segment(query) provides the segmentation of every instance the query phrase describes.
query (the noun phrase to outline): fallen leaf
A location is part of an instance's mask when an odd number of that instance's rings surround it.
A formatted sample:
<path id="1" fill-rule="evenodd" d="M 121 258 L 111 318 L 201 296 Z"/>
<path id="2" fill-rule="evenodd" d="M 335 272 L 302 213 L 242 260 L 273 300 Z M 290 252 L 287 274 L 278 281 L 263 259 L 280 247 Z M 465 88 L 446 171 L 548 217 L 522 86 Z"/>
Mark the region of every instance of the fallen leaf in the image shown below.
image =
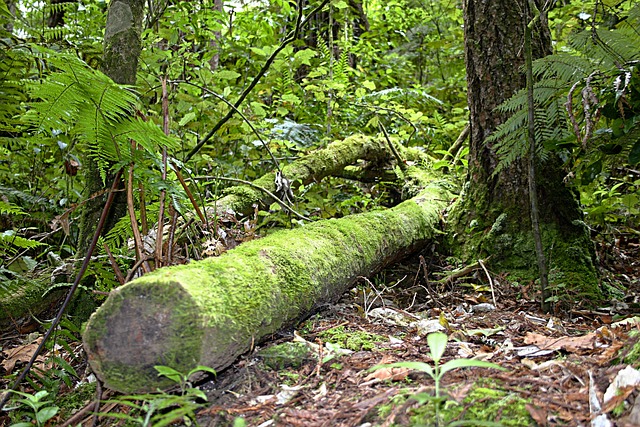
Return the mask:
<path id="1" fill-rule="evenodd" d="M 387 367 L 378 369 L 364 378 L 365 382 L 368 382 L 372 380 L 385 381 L 385 380 L 400 381 L 404 380 L 408 375 L 411 370 L 407 368 L 393 367 Z"/>
<path id="2" fill-rule="evenodd" d="M 549 337 L 536 333 L 528 332 L 525 337 L 524 342 L 527 344 L 535 345 L 544 350 L 564 350 L 570 352 L 578 352 L 584 350 L 592 350 L 595 348 L 596 338 L 596 334 L 590 333 L 583 336 L 571 337 L 566 336 L 557 338 Z"/>
<path id="3" fill-rule="evenodd" d="M 5 358 L 0 365 L 4 368 L 7 374 L 11 374 L 17 363 L 20 362 L 28 363 L 42 340 L 42 336 L 36 340 L 28 344 L 2 351 Z M 42 355 L 40 355 L 36 358 L 36 362 L 44 363 L 44 359 Z"/>
<path id="4" fill-rule="evenodd" d="M 531 405 L 532 404 L 525 404 L 525 406 L 528 411 L 530 415 L 537 424 L 542 426 L 547 425 L 547 410 L 543 408 Z"/>

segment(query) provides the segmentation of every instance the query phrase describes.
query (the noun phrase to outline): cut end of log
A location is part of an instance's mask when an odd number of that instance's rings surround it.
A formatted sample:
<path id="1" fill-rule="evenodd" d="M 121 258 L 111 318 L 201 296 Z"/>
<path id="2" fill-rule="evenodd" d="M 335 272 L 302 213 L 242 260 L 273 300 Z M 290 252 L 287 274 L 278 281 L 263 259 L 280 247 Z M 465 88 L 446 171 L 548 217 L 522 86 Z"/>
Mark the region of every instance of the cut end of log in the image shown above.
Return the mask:
<path id="1" fill-rule="evenodd" d="M 177 283 L 170 281 L 160 281 L 151 283 L 134 282 L 113 292 L 100 310 L 93 314 L 89 321 L 83 338 L 91 367 L 96 374 L 109 388 L 126 393 L 146 391 L 152 391 L 174 385 L 172 381 L 160 376 L 153 366 L 160 365 L 169 366 L 181 372 L 187 372 L 198 363 L 201 352 L 203 332 L 202 323 L 193 310 L 194 304 L 193 298 Z"/>

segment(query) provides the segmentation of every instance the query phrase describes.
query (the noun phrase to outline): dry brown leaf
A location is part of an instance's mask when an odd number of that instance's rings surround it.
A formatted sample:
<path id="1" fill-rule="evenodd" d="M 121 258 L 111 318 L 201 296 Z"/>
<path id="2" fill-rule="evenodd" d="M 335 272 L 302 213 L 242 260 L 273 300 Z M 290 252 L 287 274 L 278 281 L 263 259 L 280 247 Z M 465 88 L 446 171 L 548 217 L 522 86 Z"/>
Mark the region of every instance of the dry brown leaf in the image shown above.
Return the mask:
<path id="1" fill-rule="evenodd" d="M 573 337 L 566 336 L 557 338 L 549 337 L 539 334 L 531 332 L 527 332 L 524 341 L 527 344 L 535 345 L 541 349 L 548 350 L 564 350 L 570 352 L 577 352 L 587 350 L 591 350 L 595 349 L 596 333 L 590 333 L 583 336 Z"/>
<path id="2" fill-rule="evenodd" d="M 448 392 L 449 397 L 450 397 L 458 403 L 462 403 L 462 402 L 467 396 L 469 392 L 475 385 L 472 381 Z"/>
<path id="3" fill-rule="evenodd" d="M 399 381 L 405 380 L 411 370 L 407 368 L 391 367 L 387 367 L 376 370 L 363 379 L 366 382 L 373 380 L 384 381 L 386 380 Z"/>
<path id="4" fill-rule="evenodd" d="M 42 340 L 42 336 L 36 340 L 28 344 L 2 351 L 4 359 L 0 364 L 5 370 L 7 374 L 11 374 L 17 363 L 20 362 L 28 363 Z M 35 361 L 37 362 L 44 363 L 44 358 L 40 354 Z"/>
<path id="5" fill-rule="evenodd" d="M 543 426 L 547 424 L 547 410 L 541 407 L 534 406 L 531 404 L 526 404 L 525 406 L 528 411 L 530 415 L 537 424 Z"/>

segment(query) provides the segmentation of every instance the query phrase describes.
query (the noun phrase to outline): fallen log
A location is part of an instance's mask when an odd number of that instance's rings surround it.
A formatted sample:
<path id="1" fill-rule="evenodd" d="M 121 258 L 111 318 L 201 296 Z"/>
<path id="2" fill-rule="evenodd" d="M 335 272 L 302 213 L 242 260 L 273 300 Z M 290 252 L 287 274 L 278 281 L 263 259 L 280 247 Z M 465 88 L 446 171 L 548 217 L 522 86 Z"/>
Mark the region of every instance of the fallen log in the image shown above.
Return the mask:
<path id="1" fill-rule="evenodd" d="M 299 181 L 306 185 L 312 182 L 317 182 L 328 176 L 339 175 L 345 167 L 353 164 L 360 159 L 376 162 L 380 162 L 390 156 L 387 144 L 384 139 L 361 135 L 353 135 L 343 140 L 335 141 L 324 148 L 311 153 L 289 164 L 282 167 L 282 175 L 291 182 Z M 211 217 L 217 212 L 252 213 L 254 204 L 260 202 L 267 205 L 275 202 L 257 188 L 263 188 L 272 193 L 276 193 L 276 172 L 270 172 L 252 182 L 253 186 L 247 185 L 239 185 L 230 187 L 224 190 L 225 196 L 213 203 L 208 209 L 208 213 Z"/>
<path id="2" fill-rule="evenodd" d="M 184 373 L 200 364 L 219 370 L 228 366 L 240 355 L 251 349 L 253 345 L 284 327 L 292 325 L 310 314 L 321 305 L 334 302 L 361 276 L 368 276 L 427 242 L 437 233 L 440 214 L 450 197 L 446 184 L 434 180 L 417 196 L 393 208 L 312 223 L 296 229 L 276 232 L 264 238 L 248 242 L 220 256 L 184 265 L 159 269 L 127 284 L 111 293 L 107 300 L 88 321 L 83 337 L 90 364 L 96 374 L 109 388 L 128 393 L 154 390 L 172 385 L 170 381 L 157 375 L 153 365 L 166 365 Z"/>

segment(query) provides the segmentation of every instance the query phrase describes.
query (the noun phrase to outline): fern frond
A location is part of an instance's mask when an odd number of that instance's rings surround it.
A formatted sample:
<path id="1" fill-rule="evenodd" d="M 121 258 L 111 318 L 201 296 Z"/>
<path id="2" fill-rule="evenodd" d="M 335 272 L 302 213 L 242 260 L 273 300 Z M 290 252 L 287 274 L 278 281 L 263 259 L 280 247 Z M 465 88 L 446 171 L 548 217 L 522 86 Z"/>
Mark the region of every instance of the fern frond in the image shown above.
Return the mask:
<path id="1" fill-rule="evenodd" d="M 345 47 L 341 52 L 339 59 L 336 64 L 334 70 L 334 80 L 338 82 L 344 83 L 348 83 L 348 72 L 349 68 L 348 61 L 349 53 Z"/>
<path id="2" fill-rule="evenodd" d="M 0 214 L 16 215 L 26 215 L 26 212 L 23 211 L 22 208 L 12 203 L 6 202 L 0 200 Z"/>
<path id="3" fill-rule="evenodd" d="M 20 249 L 29 249 L 44 245 L 43 243 L 16 235 L 15 230 L 6 230 L 0 234 L 0 248 L 5 252 L 11 254 L 16 253 Z"/>
<path id="4" fill-rule="evenodd" d="M 555 80 L 563 83 L 579 81 L 589 75 L 594 70 L 594 64 L 588 58 L 574 55 L 567 53 L 560 53 L 551 55 L 538 59 L 533 62 L 532 69 L 533 73 L 541 80 Z"/>
<path id="5" fill-rule="evenodd" d="M 37 101 L 31 103 L 31 109 L 23 120 L 39 133 L 54 135 L 61 133 L 69 134 L 88 148 L 88 153 L 96 162 L 103 180 L 109 166 L 113 164 L 125 164 L 132 161 L 137 154 L 131 150 L 131 141 L 135 141 L 143 150 L 155 157 L 161 145 L 171 150 L 176 149 L 180 146 L 174 138 L 166 136 L 154 122 L 145 122 L 135 116 L 137 97 L 135 93 L 127 88 L 116 84 L 105 75 L 92 69 L 76 56 L 53 53 L 45 51 L 43 56 L 55 71 L 42 82 L 29 84 L 30 95 Z"/>

